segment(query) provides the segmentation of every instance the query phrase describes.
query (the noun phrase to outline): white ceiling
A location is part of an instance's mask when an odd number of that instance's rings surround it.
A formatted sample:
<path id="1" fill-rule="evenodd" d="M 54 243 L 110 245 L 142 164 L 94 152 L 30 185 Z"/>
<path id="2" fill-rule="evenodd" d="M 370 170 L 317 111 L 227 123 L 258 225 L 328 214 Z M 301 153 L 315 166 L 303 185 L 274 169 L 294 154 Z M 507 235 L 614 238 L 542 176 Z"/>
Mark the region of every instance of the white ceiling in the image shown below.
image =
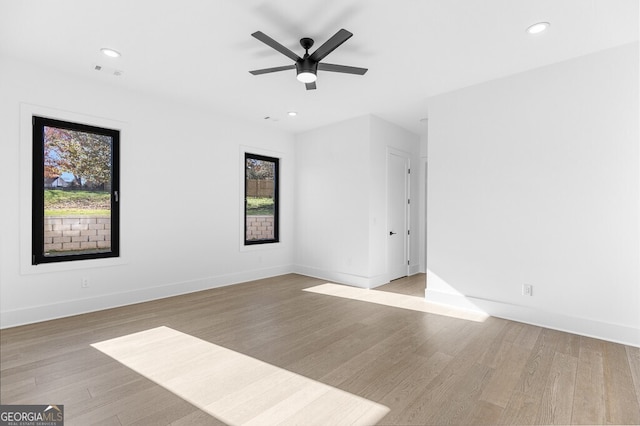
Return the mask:
<path id="1" fill-rule="evenodd" d="M 295 132 L 370 113 L 420 133 L 420 119 L 426 116 L 426 97 L 638 40 L 639 0 L 271 0 L 0 0 L 0 53 L 78 76 L 210 107 L 256 122 L 265 123 L 264 116 L 271 116 L 268 125 Z M 294 70 L 255 77 L 248 70 L 291 64 L 290 60 L 249 35 L 259 29 L 301 56 L 300 37 L 310 37 L 317 41 L 312 51 L 342 27 L 355 35 L 326 58 L 326 62 L 370 68 L 365 77 L 319 71 L 317 91 L 307 91 L 296 79 Z M 524 29 L 537 21 L 549 21 L 552 27 L 543 35 L 531 36 Z M 111 47 L 123 53 L 119 59 L 108 59 L 99 52 L 101 47 Z M 286 116 L 291 109 L 299 112 L 296 118 Z M 123 70 L 122 76 L 113 76 L 112 70 Z M 99 72 L 93 69 L 97 63 L 105 68 Z"/>

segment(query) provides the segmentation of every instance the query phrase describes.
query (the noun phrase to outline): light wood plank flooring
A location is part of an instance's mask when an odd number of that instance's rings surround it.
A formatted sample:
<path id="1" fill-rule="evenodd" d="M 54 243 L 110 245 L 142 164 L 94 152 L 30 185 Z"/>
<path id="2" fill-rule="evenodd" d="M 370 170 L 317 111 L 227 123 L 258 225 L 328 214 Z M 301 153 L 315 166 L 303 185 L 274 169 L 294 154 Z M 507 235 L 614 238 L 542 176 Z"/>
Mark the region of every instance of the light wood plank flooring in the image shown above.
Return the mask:
<path id="1" fill-rule="evenodd" d="M 495 318 L 477 322 L 301 291 L 325 281 L 292 274 L 212 290 L 0 331 L 0 404 L 64 404 L 67 425 L 194 425 L 225 424 L 187 401 L 94 348 L 92 344 L 164 326 L 390 408 L 378 424 L 640 424 L 640 349 Z M 378 289 L 417 296 L 424 295 L 424 274 L 392 282 Z"/>

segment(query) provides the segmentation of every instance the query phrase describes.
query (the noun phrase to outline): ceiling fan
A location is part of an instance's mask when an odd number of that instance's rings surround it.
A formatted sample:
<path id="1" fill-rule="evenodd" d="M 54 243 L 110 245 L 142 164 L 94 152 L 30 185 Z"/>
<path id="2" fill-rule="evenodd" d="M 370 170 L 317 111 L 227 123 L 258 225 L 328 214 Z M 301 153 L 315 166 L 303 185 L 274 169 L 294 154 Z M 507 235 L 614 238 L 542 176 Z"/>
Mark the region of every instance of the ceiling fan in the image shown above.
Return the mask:
<path id="1" fill-rule="evenodd" d="M 316 89 L 317 70 L 351 74 L 364 75 L 369 69 L 340 65 L 332 64 L 321 62 L 325 57 L 351 37 L 354 35 L 345 29 L 341 29 L 310 55 L 308 51 L 314 45 L 314 40 L 310 38 L 304 38 L 300 39 L 301 46 L 305 49 L 305 53 L 302 58 L 270 37 L 260 31 L 250 34 L 255 38 L 261 41 L 294 61 L 294 64 L 277 67 L 249 71 L 252 75 L 257 75 L 293 69 L 296 69 L 297 75 L 297 79 L 305 84 L 307 90 L 312 90 Z"/>

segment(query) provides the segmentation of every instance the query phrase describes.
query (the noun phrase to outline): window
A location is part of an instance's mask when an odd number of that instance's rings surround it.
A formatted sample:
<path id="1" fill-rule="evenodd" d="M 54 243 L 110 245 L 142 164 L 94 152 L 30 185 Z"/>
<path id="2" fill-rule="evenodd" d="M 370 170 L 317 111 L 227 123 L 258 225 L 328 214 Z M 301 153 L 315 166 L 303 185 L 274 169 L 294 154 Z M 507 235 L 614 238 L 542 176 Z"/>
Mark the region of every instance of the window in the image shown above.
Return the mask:
<path id="1" fill-rule="evenodd" d="M 119 131 L 97 127 L 34 116 L 32 123 L 33 131 L 32 228 L 32 264 L 113 257 L 119 257 Z"/>
<path id="2" fill-rule="evenodd" d="M 245 245 L 249 245 L 279 242 L 278 228 L 279 222 L 278 216 L 279 204 L 278 198 L 279 172 L 279 159 L 255 154 L 245 153 L 245 234 L 244 241 Z"/>

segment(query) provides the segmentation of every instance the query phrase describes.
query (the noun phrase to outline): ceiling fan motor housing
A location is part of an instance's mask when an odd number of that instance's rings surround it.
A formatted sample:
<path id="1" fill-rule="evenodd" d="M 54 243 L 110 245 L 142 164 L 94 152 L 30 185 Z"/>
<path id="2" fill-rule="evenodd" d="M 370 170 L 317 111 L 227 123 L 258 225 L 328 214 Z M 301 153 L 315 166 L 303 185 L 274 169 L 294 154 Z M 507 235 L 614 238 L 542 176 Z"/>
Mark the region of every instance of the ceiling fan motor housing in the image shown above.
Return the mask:
<path id="1" fill-rule="evenodd" d="M 301 60 L 296 61 L 296 70 L 298 74 L 306 72 L 308 73 L 317 74 L 318 62 L 310 59 L 308 54 L 305 54 Z"/>

